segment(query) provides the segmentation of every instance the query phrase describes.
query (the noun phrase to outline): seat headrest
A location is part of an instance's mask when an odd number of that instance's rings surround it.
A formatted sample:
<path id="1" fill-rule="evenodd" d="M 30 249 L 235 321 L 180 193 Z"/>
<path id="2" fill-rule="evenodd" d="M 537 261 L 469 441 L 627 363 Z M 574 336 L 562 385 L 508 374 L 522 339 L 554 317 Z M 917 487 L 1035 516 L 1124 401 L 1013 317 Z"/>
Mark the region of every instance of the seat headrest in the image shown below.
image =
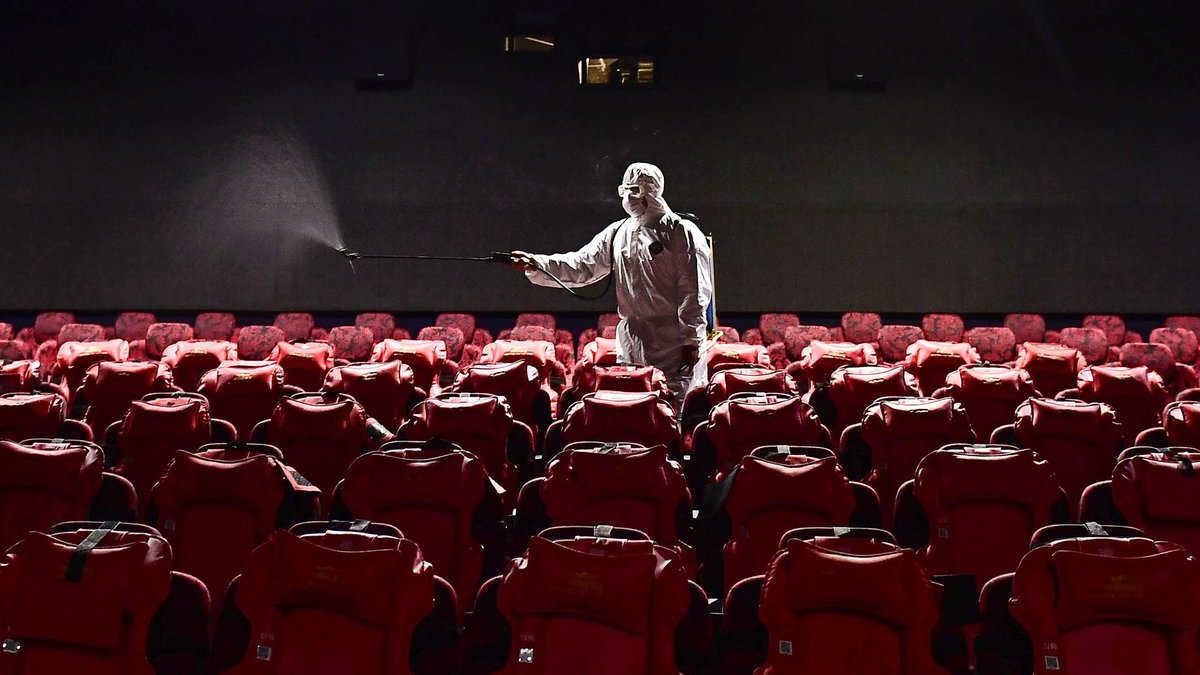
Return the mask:
<path id="1" fill-rule="evenodd" d="M 904 397 L 884 400 L 878 403 L 882 422 L 890 430 L 911 435 L 926 434 L 942 434 L 952 429 L 957 413 L 955 401 L 949 398 L 935 399 L 919 397 Z"/>
<path id="2" fill-rule="evenodd" d="M 178 398 L 157 398 L 150 400 L 141 400 L 132 402 L 122 424 L 121 433 L 123 437 L 143 437 L 150 438 L 159 436 L 184 434 L 200 439 L 208 439 L 211 433 L 208 402 L 203 398 L 180 397 Z"/>
<path id="3" fill-rule="evenodd" d="M 1087 428 L 1100 424 L 1104 411 L 1101 404 L 1075 401 L 1058 401 L 1042 398 L 1032 398 L 1027 401 L 1030 409 L 1030 421 L 1037 432 L 1041 434 L 1064 435 L 1074 435 Z"/>
<path id="4" fill-rule="evenodd" d="M 922 602 L 918 594 L 923 588 L 929 596 L 928 585 L 911 549 L 894 549 L 876 553 L 854 554 L 824 548 L 819 542 L 792 540 L 787 543 L 785 564 L 788 605 L 795 611 L 829 611 L 861 614 L 899 626 L 910 626 L 919 615 L 919 609 L 929 601 Z"/>
<path id="5" fill-rule="evenodd" d="M 1200 626 L 1200 619 L 1195 611 L 1200 595 L 1196 563 L 1185 550 L 1179 549 L 1146 556 L 1130 557 L 1117 557 L 1066 550 L 1055 551 L 1049 558 L 1057 583 L 1057 605 L 1060 627 L 1067 629 L 1102 620 L 1130 620 L 1174 627 L 1187 627 L 1194 630 Z"/>
<path id="6" fill-rule="evenodd" d="M 460 450 L 393 450 L 367 453 L 355 459 L 348 468 L 342 484 L 342 499 L 353 514 L 362 518 L 377 518 L 380 513 L 400 507 L 425 504 L 452 505 L 465 509 L 474 508 L 483 498 L 488 478 L 482 465 L 474 455 Z"/>
<path id="7" fill-rule="evenodd" d="M 103 451 L 93 443 L 73 442 L 63 447 L 37 447 L 10 441 L 0 441 L 0 464 L 5 468 L 0 473 L 0 487 L 23 489 L 33 487 L 61 496 L 74 499 L 82 494 L 88 495 L 88 499 L 98 491 L 101 483 L 104 459 Z"/>
<path id="8" fill-rule="evenodd" d="M 626 448 L 613 452 L 602 450 L 564 450 L 547 470 L 547 482 L 566 479 L 577 485 L 587 499 L 634 497 L 648 498 L 657 496 L 666 498 L 670 495 L 668 487 L 672 481 L 668 473 L 667 451 L 663 445 L 645 449 Z"/>

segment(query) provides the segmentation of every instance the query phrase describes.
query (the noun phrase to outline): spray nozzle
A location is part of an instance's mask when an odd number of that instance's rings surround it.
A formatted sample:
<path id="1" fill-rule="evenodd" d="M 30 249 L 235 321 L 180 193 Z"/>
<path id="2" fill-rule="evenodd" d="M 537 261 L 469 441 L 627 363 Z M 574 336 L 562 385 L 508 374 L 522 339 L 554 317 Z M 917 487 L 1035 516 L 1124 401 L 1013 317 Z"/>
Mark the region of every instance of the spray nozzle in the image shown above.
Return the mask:
<path id="1" fill-rule="evenodd" d="M 361 257 L 360 253 L 348 250 L 345 246 L 341 246 L 334 249 L 338 254 L 351 260 L 356 259 Z"/>

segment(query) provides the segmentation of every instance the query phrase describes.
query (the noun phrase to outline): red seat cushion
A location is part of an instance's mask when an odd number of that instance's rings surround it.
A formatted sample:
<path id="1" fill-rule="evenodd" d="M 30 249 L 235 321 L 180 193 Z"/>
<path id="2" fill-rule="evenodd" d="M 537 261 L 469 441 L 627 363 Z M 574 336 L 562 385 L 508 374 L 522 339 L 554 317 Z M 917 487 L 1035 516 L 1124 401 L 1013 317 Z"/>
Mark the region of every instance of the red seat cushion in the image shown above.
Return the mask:
<path id="1" fill-rule="evenodd" d="M 922 329 L 926 340 L 946 342 L 961 342 L 965 329 L 962 317 L 956 314 L 934 314 L 925 314 L 922 320 Z"/>

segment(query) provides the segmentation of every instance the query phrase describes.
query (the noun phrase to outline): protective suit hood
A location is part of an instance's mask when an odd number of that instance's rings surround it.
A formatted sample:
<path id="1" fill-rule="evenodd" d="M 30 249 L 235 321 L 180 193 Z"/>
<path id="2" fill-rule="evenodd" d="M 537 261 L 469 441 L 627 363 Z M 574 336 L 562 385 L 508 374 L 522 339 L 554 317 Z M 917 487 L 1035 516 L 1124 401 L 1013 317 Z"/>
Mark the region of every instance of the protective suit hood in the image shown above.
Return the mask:
<path id="1" fill-rule="evenodd" d="M 679 220 L 662 197 L 665 186 L 665 179 L 661 170 L 651 163 L 636 162 L 628 166 L 623 175 L 622 185 L 638 184 L 642 186 L 642 197 L 633 197 L 627 194 L 622 196 L 622 205 L 627 214 L 638 221 L 640 226 L 654 225 L 664 220 L 664 216 L 668 216 L 667 221 L 672 224 Z"/>

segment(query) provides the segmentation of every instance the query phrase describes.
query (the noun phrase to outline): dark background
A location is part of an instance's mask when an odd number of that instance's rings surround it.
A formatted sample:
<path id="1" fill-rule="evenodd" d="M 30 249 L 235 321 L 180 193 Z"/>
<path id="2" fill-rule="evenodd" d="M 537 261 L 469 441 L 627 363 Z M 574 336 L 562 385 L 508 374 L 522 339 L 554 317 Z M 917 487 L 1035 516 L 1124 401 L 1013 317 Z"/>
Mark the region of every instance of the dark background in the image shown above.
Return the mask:
<path id="1" fill-rule="evenodd" d="M 605 224 L 623 216 L 614 189 L 630 160 L 657 162 L 668 177 L 664 196 L 676 210 L 696 212 L 715 237 L 719 307 L 727 311 L 1005 311 L 1163 313 L 1197 311 L 1200 152 L 1196 49 L 1188 3 L 1069 0 L 881 2 L 492 2 L 6 2 L 0 22 L 3 44 L 0 174 L 0 309 L 313 310 L 607 310 L 612 300 L 586 306 L 558 291 L 531 287 L 510 270 L 464 263 L 359 264 L 357 276 L 328 247 L 339 239 L 360 250 L 479 255 L 494 249 L 561 250 L 582 244 Z M 583 53 L 650 53 L 657 58 L 661 85 L 646 91 L 582 91 L 575 85 L 575 61 Z M 559 42 L 552 55 L 506 55 L 500 47 L 506 31 L 543 25 Z M 829 70 L 856 70 L 887 81 L 884 92 L 831 91 Z M 410 91 L 356 91 L 354 76 L 375 71 L 413 74 Z"/>

